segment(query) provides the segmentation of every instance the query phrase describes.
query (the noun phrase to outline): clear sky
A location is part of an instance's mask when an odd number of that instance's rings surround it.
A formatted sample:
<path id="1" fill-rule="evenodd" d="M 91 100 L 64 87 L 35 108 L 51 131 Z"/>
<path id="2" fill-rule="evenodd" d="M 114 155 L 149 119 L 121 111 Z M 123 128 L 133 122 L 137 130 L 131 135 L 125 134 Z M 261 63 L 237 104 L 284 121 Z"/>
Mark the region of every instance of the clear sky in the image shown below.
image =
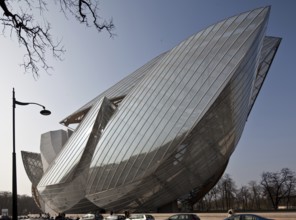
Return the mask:
<path id="1" fill-rule="evenodd" d="M 158 0 L 105 0 L 100 2 L 100 11 L 103 18 L 112 18 L 116 27 L 115 32 L 117 36 L 111 39 L 107 33 L 99 33 L 93 28 L 87 28 L 77 22 L 69 16 L 67 21 L 57 8 L 49 12 L 49 17 L 53 28 L 52 33 L 55 38 L 62 38 L 67 51 L 62 62 L 56 62 L 49 57 L 48 62 L 54 66 L 54 70 L 47 74 L 42 74 L 37 81 L 29 74 L 23 74 L 23 69 L 18 65 L 22 62 L 24 49 L 18 45 L 17 39 L 11 39 L 8 34 L 6 38 L 0 35 L 0 53 L 1 75 L 0 98 L 1 102 L 0 145 L 0 191 L 12 191 L 12 88 L 15 87 L 16 99 L 23 102 L 37 102 L 44 105 L 52 111 L 52 115 L 45 117 L 40 115 L 38 106 L 16 106 L 16 145 L 17 161 L 18 193 L 30 195 L 31 185 L 23 167 L 20 150 L 35 152 L 40 152 L 40 135 L 45 132 L 64 128 L 58 123 L 64 118 L 95 97 L 103 91 L 159 54 L 173 47 L 190 36 L 219 21 L 237 14 L 259 7 L 271 5 L 271 12 L 267 31 L 267 35 L 282 37 L 282 42 L 263 86 L 247 122 L 241 139 L 229 162 L 226 172 L 231 175 L 238 187 L 245 185 L 252 180 L 258 181 L 263 171 L 278 171 L 286 167 L 296 172 L 296 104 L 295 100 L 296 90 L 295 58 L 296 44 L 296 1 L 291 0 Z"/>

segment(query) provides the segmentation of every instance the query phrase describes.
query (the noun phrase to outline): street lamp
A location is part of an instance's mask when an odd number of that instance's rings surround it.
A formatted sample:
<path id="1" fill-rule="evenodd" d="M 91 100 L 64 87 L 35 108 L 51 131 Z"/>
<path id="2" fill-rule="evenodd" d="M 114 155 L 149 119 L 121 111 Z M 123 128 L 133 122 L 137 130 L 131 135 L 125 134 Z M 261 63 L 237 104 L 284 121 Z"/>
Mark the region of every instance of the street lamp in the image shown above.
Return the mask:
<path id="1" fill-rule="evenodd" d="M 20 102 L 15 99 L 15 92 L 13 87 L 13 97 L 12 99 L 13 103 L 12 108 L 13 106 L 13 147 L 12 160 L 13 164 L 12 177 L 12 201 L 13 210 L 12 214 L 13 220 L 17 220 L 18 215 L 17 204 L 17 179 L 16 162 L 15 143 L 15 111 L 16 105 L 29 105 L 31 104 L 40 106 L 44 109 L 40 111 L 40 115 L 41 114 L 46 116 L 51 114 L 52 113 L 48 110 L 42 105 L 37 103 L 31 102 Z"/>

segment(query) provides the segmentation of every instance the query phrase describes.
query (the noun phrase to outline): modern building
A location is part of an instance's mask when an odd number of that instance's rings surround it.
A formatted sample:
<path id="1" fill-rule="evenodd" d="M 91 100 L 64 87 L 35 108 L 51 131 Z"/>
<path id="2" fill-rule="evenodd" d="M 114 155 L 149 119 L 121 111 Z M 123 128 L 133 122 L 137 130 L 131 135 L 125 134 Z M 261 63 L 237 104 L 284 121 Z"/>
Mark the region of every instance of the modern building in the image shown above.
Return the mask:
<path id="1" fill-rule="evenodd" d="M 215 185 L 223 173 L 234 150 L 242 134 L 245 124 L 281 41 L 281 38 L 265 36 L 270 11 L 270 7 L 263 7 L 234 16 L 210 26 L 185 40 L 175 47 L 153 59 L 61 121 L 67 127 L 73 124 L 79 125 L 72 131 L 68 130 L 52 131 L 41 136 L 41 154 L 22 153 L 25 167 L 32 184 L 32 191 L 37 203 L 43 210 L 49 207 L 57 212 L 85 212 L 102 208 L 115 211 L 126 210 L 134 211 L 161 210 L 171 206 L 176 200 L 194 189 L 197 193 L 196 199 L 201 198 Z"/>

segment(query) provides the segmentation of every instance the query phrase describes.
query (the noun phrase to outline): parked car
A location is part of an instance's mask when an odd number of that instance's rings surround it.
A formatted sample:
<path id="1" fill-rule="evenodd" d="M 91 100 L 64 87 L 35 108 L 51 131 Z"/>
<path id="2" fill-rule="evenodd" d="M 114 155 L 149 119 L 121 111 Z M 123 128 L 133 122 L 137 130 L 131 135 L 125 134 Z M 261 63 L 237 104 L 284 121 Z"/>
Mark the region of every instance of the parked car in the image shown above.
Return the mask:
<path id="1" fill-rule="evenodd" d="M 224 219 L 225 220 L 271 220 L 273 219 L 266 218 L 258 215 L 252 214 L 236 214 L 234 215 L 233 215 Z"/>
<path id="2" fill-rule="evenodd" d="M 90 214 L 87 214 L 83 216 L 82 215 L 82 220 L 102 220 L 105 218 L 100 214 L 94 214 L 88 213 Z"/>
<path id="3" fill-rule="evenodd" d="M 130 220 L 155 220 L 153 216 L 149 214 L 131 214 L 129 217 Z"/>
<path id="4" fill-rule="evenodd" d="M 126 219 L 124 215 L 121 215 L 113 214 L 108 216 L 104 219 L 107 220 L 125 220 Z"/>
<path id="5" fill-rule="evenodd" d="M 200 219 L 196 214 L 190 213 L 186 213 L 182 214 L 176 214 L 169 217 L 168 220 L 200 220 Z"/>

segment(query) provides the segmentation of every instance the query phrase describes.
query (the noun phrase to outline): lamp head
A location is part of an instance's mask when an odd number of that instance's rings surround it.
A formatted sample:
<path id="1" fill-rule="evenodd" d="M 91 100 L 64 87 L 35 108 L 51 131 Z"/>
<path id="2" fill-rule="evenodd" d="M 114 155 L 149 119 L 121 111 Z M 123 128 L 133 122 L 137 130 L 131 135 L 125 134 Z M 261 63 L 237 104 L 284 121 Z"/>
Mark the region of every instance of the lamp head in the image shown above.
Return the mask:
<path id="1" fill-rule="evenodd" d="M 47 116 L 51 114 L 51 113 L 48 109 L 47 111 L 44 107 L 44 109 L 40 111 L 40 114 Z"/>

